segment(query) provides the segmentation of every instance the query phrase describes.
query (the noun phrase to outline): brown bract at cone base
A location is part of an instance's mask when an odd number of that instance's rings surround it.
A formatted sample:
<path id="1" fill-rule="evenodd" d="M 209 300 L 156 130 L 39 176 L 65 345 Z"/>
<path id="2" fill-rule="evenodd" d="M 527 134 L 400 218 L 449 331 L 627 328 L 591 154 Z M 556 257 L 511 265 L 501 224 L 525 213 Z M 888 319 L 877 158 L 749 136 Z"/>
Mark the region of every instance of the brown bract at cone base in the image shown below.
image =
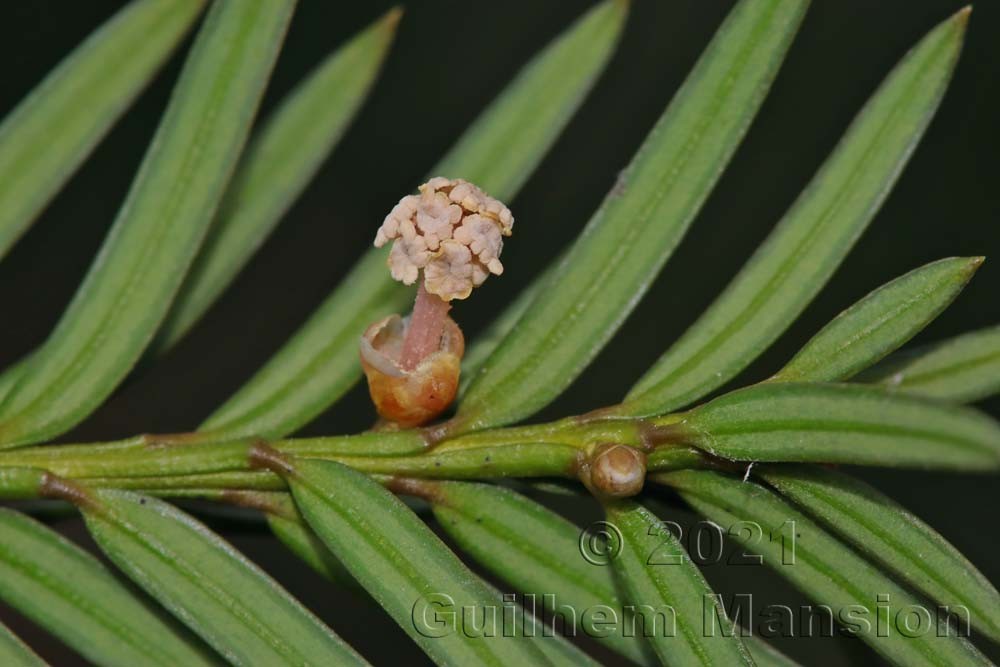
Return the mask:
<path id="1" fill-rule="evenodd" d="M 457 324 L 446 314 L 437 349 L 423 357 L 413 368 L 405 368 L 399 363 L 412 318 L 403 319 L 395 314 L 369 326 L 361 340 L 361 363 L 367 379 L 371 397 L 380 416 L 404 428 L 424 424 L 444 412 L 454 400 L 459 384 L 461 359 L 464 353 L 464 338 Z"/>

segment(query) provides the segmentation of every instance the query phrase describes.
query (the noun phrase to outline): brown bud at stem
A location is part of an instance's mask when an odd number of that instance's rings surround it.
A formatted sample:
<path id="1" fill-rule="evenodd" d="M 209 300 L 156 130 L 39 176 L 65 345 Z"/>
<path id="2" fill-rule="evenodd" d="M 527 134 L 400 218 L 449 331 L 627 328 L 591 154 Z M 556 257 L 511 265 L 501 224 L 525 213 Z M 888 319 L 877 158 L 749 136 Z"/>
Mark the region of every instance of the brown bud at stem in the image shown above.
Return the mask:
<path id="1" fill-rule="evenodd" d="M 646 474 L 646 455 L 641 451 L 629 446 L 618 444 L 605 444 L 599 446 L 592 454 L 589 460 L 579 471 L 580 480 L 597 496 L 605 498 L 622 498 L 636 495 L 642 490 Z"/>

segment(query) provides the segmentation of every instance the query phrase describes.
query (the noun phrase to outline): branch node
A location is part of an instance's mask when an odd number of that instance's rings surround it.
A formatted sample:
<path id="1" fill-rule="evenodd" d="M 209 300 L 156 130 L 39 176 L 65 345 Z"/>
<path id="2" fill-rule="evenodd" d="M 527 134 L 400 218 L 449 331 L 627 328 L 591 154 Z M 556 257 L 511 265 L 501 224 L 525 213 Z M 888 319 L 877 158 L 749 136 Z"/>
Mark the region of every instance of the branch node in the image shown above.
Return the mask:
<path id="1" fill-rule="evenodd" d="M 250 468 L 256 470 L 269 470 L 285 478 L 295 476 L 295 469 L 288 457 L 272 447 L 263 438 L 254 442 L 249 451 L 248 460 Z"/>
<path id="2" fill-rule="evenodd" d="M 46 471 L 42 477 L 39 493 L 41 497 L 66 501 L 82 509 L 93 509 L 97 507 L 97 503 L 85 487 Z"/>

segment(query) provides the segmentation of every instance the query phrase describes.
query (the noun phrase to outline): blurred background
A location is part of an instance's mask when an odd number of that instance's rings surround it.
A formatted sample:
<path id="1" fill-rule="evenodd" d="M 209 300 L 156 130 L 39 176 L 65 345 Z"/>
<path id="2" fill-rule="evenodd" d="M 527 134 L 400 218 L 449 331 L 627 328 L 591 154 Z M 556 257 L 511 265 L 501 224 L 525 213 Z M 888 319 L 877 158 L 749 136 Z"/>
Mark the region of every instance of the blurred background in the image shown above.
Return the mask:
<path id="1" fill-rule="evenodd" d="M 243 274 L 192 333 L 154 367 L 141 369 L 94 416 L 62 440 L 111 440 L 141 432 L 172 432 L 192 429 L 251 375 L 311 313 L 367 247 L 390 206 L 416 186 L 475 116 L 528 59 L 591 2 L 496 2 L 408 1 L 395 45 L 368 102 L 317 178 Z M 930 28 L 964 4 L 954 0 L 815 0 L 767 101 L 728 170 L 669 264 L 615 339 L 568 392 L 539 417 L 557 417 L 615 402 L 722 289 L 802 189 L 870 93 L 898 59 Z M 1000 155 L 1000 4 L 982 1 L 972 13 L 967 44 L 944 104 L 887 203 L 828 286 L 793 327 L 732 386 L 759 380 L 774 371 L 829 319 L 873 288 L 928 261 L 951 255 L 987 255 L 988 261 L 958 301 L 917 339 L 927 342 L 1000 321 L 1000 191 L 996 161 Z M 580 230 L 649 130 L 733 3 L 720 0 L 635 0 L 623 41 L 588 101 L 511 206 L 518 231 L 504 251 L 505 273 L 454 310 L 470 339 Z M 0 367 L 13 361 L 44 340 L 76 289 L 116 214 L 165 105 L 181 61 L 181 52 L 165 69 L 0 266 Z M 372 602 L 333 588 L 284 551 L 261 526 L 215 518 L 212 523 L 376 663 L 427 661 Z M 996 512 L 1000 499 L 998 477 L 865 470 L 858 472 L 940 530 L 994 582 L 1000 582 Z M 7 2 L 0 28 L 0 114 L 6 114 L 67 53 L 123 4 L 112 0 Z M 388 9 L 392 2 L 341 3 L 301 0 L 262 108 L 262 118 L 323 56 Z M 753 593 L 755 609 L 770 603 L 805 604 L 805 600 L 766 570 L 706 566 L 706 574 L 723 594 Z M 777 638 L 774 644 L 810 665 L 880 664 L 858 640 Z M 308 434 L 344 433 L 367 428 L 373 415 L 365 393 L 358 389 L 304 430 Z M 44 656 L 62 666 L 78 659 L 8 608 L 0 606 L 0 616 Z M 597 513 L 580 499 L 561 508 L 583 522 Z M 61 518 L 56 524 L 75 540 L 88 543 L 79 521 Z M 663 515 L 693 521 L 667 497 Z M 1000 400 L 983 406 L 1000 418 Z"/>

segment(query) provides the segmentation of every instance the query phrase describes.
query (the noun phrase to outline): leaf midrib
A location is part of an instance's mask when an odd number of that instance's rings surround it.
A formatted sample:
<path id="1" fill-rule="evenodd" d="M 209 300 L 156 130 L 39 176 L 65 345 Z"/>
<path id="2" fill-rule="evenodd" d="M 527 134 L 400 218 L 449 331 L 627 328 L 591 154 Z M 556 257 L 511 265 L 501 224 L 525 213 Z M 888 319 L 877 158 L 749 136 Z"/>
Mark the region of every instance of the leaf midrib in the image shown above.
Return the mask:
<path id="1" fill-rule="evenodd" d="M 1000 350 L 972 357 L 961 361 L 932 370 L 910 373 L 905 368 L 900 371 L 903 375 L 903 381 L 899 386 L 905 390 L 921 384 L 933 382 L 941 377 L 961 372 L 980 365 L 984 365 L 1000 360 Z M 887 378 L 883 379 L 883 383 L 890 382 L 895 372 Z"/>
<path id="2" fill-rule="evenodd" d="M 483 526 L 482 530 L 495 535 L 506 542 L 507 546 L 514 549 L 537 563 L 544 565 L 545 569 L 551 572 L 556 576 L 570 582 L 573 586 L 583 589 L 598 599 L 613 602 L 617 600 L 617 596 L 613 594 L 609 595 L 609 591 L 590 586 L 594 581 L 587 577 L 581 578 L 567 576 L 562 562 L 549 550 L 532 548 L 532 542 L 522 540 L 519 533 L 506 529 L 505 525 L 492 520 L 486 515 L 474 516 L 466 511 L 460 506 L 449 504 L 445 508 L 455 511 L 463 516 L 474 525 Z M 484 523 L 478 523 L 477 519 L 484 519 Z"/>
<path id="3" fill-rule="evenodd" d="M 187 190 L 192 178 L 193 171 L 190 167 L 204 151 L 204 142 L 219 111 L 219 102 L 234 86 L 234 80 L 228 77 L 226 86 L 212 86 L 211 104 L 206 104 L 207 112 L 201 115 L 194 136 L 182 158 L 179 178 L 173 179 L 166 209 L 156 214 L 160 219 L 153 228 L 154 232 L 136 255 L 127 272 L 126 287 L 115 296 L 104 323 L 89 333 L 86 341 L 72 361 L 48 383 L 47 390 L 41 392 L 33 399 L 21 407 L 16 415 L 10 421 L 19 421 L 50 393 L 62 393 L 63 387 L 73 382 L 79 375 L 79 371 L 111 330 L 122 327 L 117 323 L 124 311 L 123 304 L 128 302 L 136 287 L 136 276 L 145 272 L 136 268 L 151 265 L 148 257 L 161 247 L 161 240 L 169 229 L 170 223 L 181 204 L 180 194 Z M 219 67 L 220 71 L 233 71 L 234 56 L 245 51 L 245 44 L 252 34 L 251 30 L 238 30 L 238 38 L 229 42 L 230 48 L 226 55 L 226 64 Z M 263 9 L 265 3 L 258 3 L 256 13 L 250 15 L 247 24 L 252 24 Z M 125 215 L 133 203 L 129 194 L 123 206 L 121 215 Z M 168 129 L 175 126 L 176 119 L 168 116 L 169 126 L 164 126 L 162 134 L 169 134 Z M 142 164 L 137 178 L 148 178 L 148 167 Z M 158 131 L 150 147 L 157 145 L 162 135 Z M 56 340 L 64 326 L 58 326 L 51 339 Z M 89 272 L 82 287 L 86 287 L 93 274 Z M 153 337 L 155 331 L 151 330 L 146 335 L 147 341 Z M 74 304 L 69 305 L 68 313 L 75 312 Z M 13 391 L 7 398 L 13 400 L 17 393 Z M 117 231 L 113 226 L 109 238 L 115 235 Z M 179 280 L 173 291 L 178 290 L 181 284 Z M 161 319 L 167 312 L 164 307 Z"/>
<path id="4" fill-rule="evenodd" d="M 704 361 L 705 357 L 738 333 L 771 296 L 776 284 L 785 281 L 795 265 L 799 264 L 799 257 L 810 250 L 829 225 L 830 220 L 840 208 L 842 202 L 861 177 L 863 169 L 852 170 L 845 186 L 839 189 L 838 193 L 819 217 L 822 221 L 813 227 L 811 233 L 805 236 L 783 262 L 779 264 L 777 270 L 754 295 L 737 315 L 697 351 L 687 357 L 675 370 L 641 393 L 636 398 L 653 392 L 671 382 L 676 382 L 677 378 Z M 899 101 L 876 132 L 877 139 L 870 142 L 863 153 L 863 165 L 867 167 L 879 141 L 907 105 Z M 908 100 L 923 77 L 915 77 L 906 88 L 900 99 Z M 731 367 L 742 365 L 742 361 L 729 364 L 723 374 L 729 374 Z M 701 389 L 696 388 L 689 391 L 684 400 Z M 755 352 L 768 344 L 764 344 L 755 346 Z M 820 288 L 811 289 L 814 295 Z M 702 383 L 712 381 L 709 376 Z"/>
<path id="5" fill-rule="evenodd" d="M 982 445 L 977 441 L 941 432 L 890 424 L 828 419 L 763 419 L 740 423 L 734 422 L 717 427 L 708 428 L 704 430 L 708 437 L 719 436 L 735 436 L 792 431 L 821 432 L 834 434 L 853 433 L 909 437 L 932 441 L 962 445 L 974 450 L 992 453 L 991 449 Z"/>
<path id="6" fill-rule="evenodd" d="M 848 517 L 879 540 L 889 545 L 895 552 L 904 556 L 909 564 L 923 574 L 926 579 L 955 597 L 961 601 L 967 601 L 963 595 L 947 583 L 950 579 L 939 579 L 924 558 L 913 558 L 909 548 L 903 543 L 893 537 L 892 533 L 887 533 L 876 530 L 877 526 L 866 520 L 866 515 L 853 511 L 849 504 L 841 502 L 836 496 L 825 493 L 819 488 L 809 485 L 805 492 Z M 878 560 L 884 560 L 879 556 L 880 550 L 871 548 L 869 544 L 860 544 L 860 548 L 864 551 L 870 553 Z M 937 545 L 933 545 L 934 551 L 939 552 Z M 873 518 L 877 515 L 868 515 Z"/>
<path id="7" fill-rule="evenodd" d="M 835 567 L 827 567 L 821 555 L 814 555 L 807 547 L 803 548 L 799 544 L 795 555 L 807 564 L 816 572 L 832 581 L 859 604 L 866 608 L 870 613 L 873 611 L 871 605 L 865 603 L 865 591 L 854 586 L 851 578 L 841 575 Z M 724 498 L 707 497 L 699 492 L 687 490 L 684 495 L 691 493 L 709 504 L 714 505 L 715 509 L 725 515 L 732 520 L 737 520 L 737 517 L 723 508 L 730 503 Z M 938 661 L 936 651 L 921 637 L 916 638 L 917 650 L 931 663 L 947 667 L 948 663 Z M 818 532 L 827 536 L 831 541 L 838 541 L 820 528 Z M 907 642 L 897 640 L 892 643 L 899 646 L 909 646 Z M 745 547 L 755 552 L 760 553 L 753 545 L 744 543 Z M 754 514 L 765 523 L 771 523 L 758 514 Z M 879 645 L 880 641 L 873 641 L 869 645 L 873 647 Z M 793 577 L 796 584 L 803 578 Z M 877 637 L 878 640 L 889 639 L 886 637 Z M 866 567 L 871 567 L 865 562 Z"/>
<path id="8" fill-rule="evenodd" d="M 61 581 L 53 577 L 44 576 L 43 571 L 36 567 L 29 561 L 19 558 L 15 552 L 10 550 L 4 550 L 0 552 L 4 556 L 3 560 L 13 569 L 19 572 L 27 578 L 78 609 L 107 630 L 112 635 L 119 638 L 123 644 L 127 645 L 137 653 L 145 656 L 155 663 L 168 667 L 173 663 L 161 661 L 162 654 L 155 652 L 150 652 L 148 643 L 134 633 L 116 624 L 103 605 L 95 604 L 85 604 L 86 598 L 75 594 L 71 597 L 59 594 L 56 590 Z"/>
<path id="9" fill-rule="evenodd" d="M 833 348 L 833 354 L 840 355 L 871 338 L 917 307 L 928 299 L 951 287 L 951 281 L 935 285 L 929 289 L 896 304 L 891 308 L 886 310 L 878 317 Z M 795 371 L 794 377 L 804 381 L 817 381 L 816 372 L 823 369 L 823 362 L 815 362 Z M 857 361 L 846 371 L 850 374 L 856 371 Z M 834 381 L 844 378 L 842 369 L 834 378 Z M 879 359 L 870 359 L 865 362 L 872 365 Z M 783 374 L 779 372 L 783 379 L 787 379 Z M 896 342 L 897 347 L 904 343 Z M 793 360 L 789 365 L 795 364 Z"/>
<path id="10" fill-rule="evenodd" d="M 701 120 L 683 143 L 676 160 L 662 183 L 647 200 L 637 217 L 643 220 L 642 225 L 627 225 L 625 236 L 608 262 L 600 264 L 598 273 L 593 273 L 587 289 L 581 296 L 576 307 L 567 312 L 566 317 L 547 331 L 544 337 L 545 345 L 537 345 L 520 364 L 502 377 L 494 380 L 494 386 L 508 384 L 526 376 L 540 365 L 539 359 L 548 356 L 574 328 L 596 293 L 600 292 L 608 277 L 622 265 L 622 258 L 637 236 L 649 226 L 652 213 L 672 190 L 682 171 L 695 151 L 695 144 L 700 145 L 707 128 L 720 114 L 723 108 L 722 99 L 736 84 L 736 76 L 748 66 L 751 59 L 744 57 L 757 46 L 755 40 L 747 39 L 738 57 L 727 71 L 716 94 L 712 95 L 708 113 L 698 116 Z M 777 2 L 755 27 L 755 32 L 770 24 L 778 6 Z M 676 221 L 675 229 L 682 228 L 695 214 L 689 209 L 682 218 Z M 727 137 L 741 132 L 747 124 L 746 120 L 733 126 Z M 704 197 L 706 193 L 693 192 L 687 201 Z M 594 230 L 585 229 L 578 243 L 583 242 Z M 487 417 L 479 427 L 494 423 L 498 420 Z M 572 252 L 563 259 L 562 267 L 568 267 Z M 564 268 L 551 280 L 557 282 L 568 268 Z M 623 320 L 627 313 L 616 313 L 612 320 Z M 465 404 L 475 411 L 475 402 L 467 400 Z M 669 253 L 676 243 L 676 237 L 665 252 Z M 570 359 L 570 366 L 578 366 L 581 362 Z M 603 332 L 597 342 L 608 337 L 608 332 Z M 683 83 L 679 94 L 688 95 Z M 709 181 L 715 173 L 714 169 L 708 176 Z M 519 322 L 512 334 L 521 328 Z M 481 376 L 475 384 L 480 384 Z"/>
<path id="11" fill-rule="evenodd" d="M 359 513 L 346 508 L 342 510 L 335 503 L 328 501 L 325 491 L 307 477 L 301 476 L 296 480 L 323 505 L 352 527 L 356 536 L 373 552 L 384 552 L 391 549 L 391 556 L 385 556 L 396 570 L 407 579 L 409 584 L 416 590 L 425 590 L 429 581 L 423 578 L 411 567 L 408 559 L 396 548 L 395 544 L 387 541 L 377 541 L 371 536 L 375 534 L 368 522 L 361 518 Z M 485 642 L 471 641 L 465 644 L 482 658 L 485 664 L 503 664 L 495 662 L 497 657 Z M 436 554 L 432 554 L 433 560 L 438 561 Z M 404 563 L 406 567 L 399 567 Z M 414 585 L 417 581 L 421 585 Z M 436 561 L 435 565 L 440 566 Z"/>
<path id="12" fill-rule="evenodd" d="M 133 526 L 128 520 L 120 516 L 103 517 L 99 515 L 93 515 L 98 521 L 102 521 L 108 526 L 119 531 L 125 536 L 133 538 L 135 542 L 169 569 L 176 569 L 195 588 L 201 589 L 231 614 L 233 618 L 256 634 L 292 664 L 308 664 L 308 658 L 297 652 L 293 646 L 271 632 L 267 624 L 259 619 L 252 609 L 243 605 L 239 599 L 230 595 L 223 589 L 216 585 L 214 580 L 200 575 L 197 567 L 193 567 L 175 551 L 165 544 L 155 539 L 148 539 L 142 530 Z M 194 621 L 192 614 L 185 610 L 184 615 Z M 146 576 L 147 581 L 155 580 L 155 576 Z M 213 637 L 211 644 L 218 645 L 217 640 Z M 170 521 L 171 517 L 160 516 Z M 136 568 L 139 573 L 143 572 L 140 568 Z M 157 589 L 163 590 L 158 584 Z M 169 606 L 176 606 L 175 602 Z"/>

